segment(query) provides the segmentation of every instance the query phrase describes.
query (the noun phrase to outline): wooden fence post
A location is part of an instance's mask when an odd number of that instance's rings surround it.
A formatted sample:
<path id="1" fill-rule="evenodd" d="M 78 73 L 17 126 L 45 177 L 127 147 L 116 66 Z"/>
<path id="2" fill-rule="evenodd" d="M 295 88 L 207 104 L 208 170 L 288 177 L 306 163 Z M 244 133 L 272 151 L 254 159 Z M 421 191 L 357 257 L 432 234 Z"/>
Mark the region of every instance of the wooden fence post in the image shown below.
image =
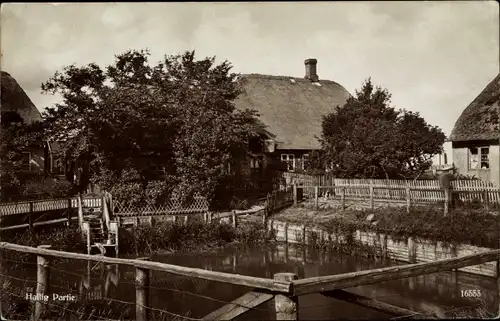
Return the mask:
<path id="1" fill-rule="evenodd" d="M 33 216 L 34 208 L 34 204 L 33 202 L 29 202 L 29 212 L 28 216 L 29 230 L 32 230 L 33 228 Z"/>
<path id="2" fill-rule="evenodd" d="M 83 207 L 81 194 L 79 192 L 77 200 L 78 204 L 78 213 L 79 227 L 82 228 L 83 220 Z"/>
<path id="3" fill-rule="evenodd" d="M 373 210 L 374 208 L 374 191 L 373 182 L 374 181 L 370 180 L 370 188 L 369 186 L 370 192 L 370 209 Z"/>
<path id="4" fill-rule="evenodd" d="M 408 237 L 408 257 L 409 263 L 416 263 L 416 246 L 415 241 L 412 236 Z"/>
<path id="5" fill-rule="evenodd" d="M 232 226 L 235 230 L 237 227 L 237 217 L 236 212 L 237 211 L 233 210 L 232 215 Z"/>
<path id="6" fill-rule="evenodd" d="M 341 189 L 341 206 L 342 210 L 344 210 L 346 206 L 345 205 L 346 189 L 347 188 L 343 187 Z"/>
<path id="7" fill-rule="evenodd" d="M 445 198 L 444 203 L 444 216 L 447 216 L 449 212 L 450 193 L 450 190 L 447 188 L 445 188 L 444 191 Z"/>
<path id="8" fill-rule="evenodd" d="M 120 222 L 120 217 L 117 217 L 116 224 L 115 244 L 115 255 L 118 259 L 119 255 L 119 238 Z"/>
<path id="9" fill-rule="evenodd" d="M 37 299 L 35 302 L 34 320 L 36 321 L 40 320 L 46 303 L 49 300 L 44 300 L 48 294 L 50 290 L 49 286 L 50 272 L 50 262 L 48 258 L 39 254 L 37 257 L 37 284 L 36 293 Z M 37 248 L 44 249 L 49 249 L 52 247 L 49 245 L 41 245 Z"/>
<path id="10" fill-rule="evenodd" d="M 406 188 L 406 205 L 407 213 L 410 213 L 411 203 L 411 193 L 410 188 L 408 185 Z"/>
<path id="11" fill-rule="evenodd" d="M 483 198 L 485 210 L 489 211 L 489 197 L 488 190 L 485 190 L 483 193 Z"/>
<path id="12" fill-rule="evenodd" d="M 68 200 L 67 218 L 68 220 L 67 225 L 68 227 L 71 226 L 72 212 L 72 200 L 70 197 Z"/>
<path id="13" fill-rule="evenodd" d="M 499 259 L 496 263 L 496 273 L 497 297 L 498 301 L 497 312 L 497 318 L 499 318 L 500 316 L 500 261 Z"/>
<path id="14" fill-rule="evenodd" d="M 319 205 L 319 186 L 315 186 L 315 209 L 318 209 Z"/>
<path id="15" fill-rule="evenodd" d="M 149 307 L 149 290 L 148 292 L 149 284 L 149 270 L 140 268 L 136 268 L 135 286 L 136 288 L 136 321 L 146 321 L 150 320 L 149 315 L 149 309 L 146 307 Z"/>
<path id="16" fill-rule="evenodd" d="M 275 302 L 276 320 L 298 320 L 299 315 L 298 306 L 298 297 L 284 296 L 286 295 L 278 294 L 275 297 Z M 274 280 L 279 281 L 285 281 L 290 282 L 299 279 L 297 275 L 293 273 L 278 273 L 274 275 Z"/>
<path id="17" fill-rule="evenodd" d="M 293 186 L 293 201 L 294 205 L 297 205 L 298 202 L 297 197 L 297 186 L 295 183 Z"/>
<path id="18" fill-rule="evenodd" d="M 286 245 L 288 242 L 288 224 L 286 221 L 284 224 L 284 239 Z"/>

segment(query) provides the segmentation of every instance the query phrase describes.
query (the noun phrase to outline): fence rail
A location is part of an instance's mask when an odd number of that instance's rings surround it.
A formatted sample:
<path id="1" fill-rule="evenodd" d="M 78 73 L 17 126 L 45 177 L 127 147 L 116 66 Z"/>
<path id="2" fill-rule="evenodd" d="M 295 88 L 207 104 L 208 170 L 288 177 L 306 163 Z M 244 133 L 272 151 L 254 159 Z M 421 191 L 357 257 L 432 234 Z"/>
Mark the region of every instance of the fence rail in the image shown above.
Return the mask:
<path id="1" fill-rule="evenodd" d="M 74 208 L 78 208 L 78 201 L 77 196 L 69 199 L 60 199 L 38 200 L 34 201 L 24 202 L 0 203 L 0 217 L 4 216 L 28 213 L 33 212 L 38 212 Z M 82 199 L 84 207 L 101 207 L 101 197 L 86 197 Z"/>
<path id="2" fill-rule="evenodd" d="M 420 313 L 385 303 L 347 291 L 346 288 L 368 285 L 409 277 L 431 274 L 492 261 L 498 261 L 500 257 L 500 250 L 496 250 L 450 259 L 439 260 L 428 263 L 411 264 L 340 274 L 307 278 L 299 280 L 295 273 L 281 273 L 275 274 L 273 279 L 248 276 L 230 273 L 219 272 L 149 261 L 141 259 L 123 259 L 51 250 L 49 245 L 42 245 L 36 248 L 3 242 L 0 242 L 0 256 L 7 250 L 37 255 L 37 283 L 36 294 L 41 298 L 50 291 L 50 271 L 52 258 L 61 258 L 130 266 L 135 268 L 135 289 L 136 311 L 135 319 L 139 321 L 151 319 L 149 312 L 150 306 L 148 291 L 152 270 L 193 278 L 249 287 L 250 291 L 205 316 L 202 320 L 232 320 L 264 303 L 274 299 L 276 316 L 276 320 L 299 320 L 299 313 L 298 296 L 308 294 L 317 293 L 395 315 L 410 317 L 414 316 L 421 317 Z M 48 303 L 43 301 L 36 301 L 34 319 L 40 320 Z M 6 276 L 0 270 L 0 278 Z M 498 283 L 500 286 L 500 278 L 497 274 Z M 500 303 L 498 309 L 500 316 Z"/>

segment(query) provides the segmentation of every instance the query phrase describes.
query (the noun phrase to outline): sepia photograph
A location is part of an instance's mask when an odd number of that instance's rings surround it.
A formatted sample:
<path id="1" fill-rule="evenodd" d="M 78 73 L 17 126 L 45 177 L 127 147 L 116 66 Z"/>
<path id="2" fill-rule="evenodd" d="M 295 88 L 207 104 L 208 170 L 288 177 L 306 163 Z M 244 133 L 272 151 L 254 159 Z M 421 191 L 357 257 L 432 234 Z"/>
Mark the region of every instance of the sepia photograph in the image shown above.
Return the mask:
<path id="1" fill-rule="evenodd" d="M 339 320 L 478 319 L 500 318 L 500 6 L 497 1 L 140 2 L 64 3 L 1 3 L 0 20 L 1 75 L 0 158 L 0 321 L 83 320 Z"/>

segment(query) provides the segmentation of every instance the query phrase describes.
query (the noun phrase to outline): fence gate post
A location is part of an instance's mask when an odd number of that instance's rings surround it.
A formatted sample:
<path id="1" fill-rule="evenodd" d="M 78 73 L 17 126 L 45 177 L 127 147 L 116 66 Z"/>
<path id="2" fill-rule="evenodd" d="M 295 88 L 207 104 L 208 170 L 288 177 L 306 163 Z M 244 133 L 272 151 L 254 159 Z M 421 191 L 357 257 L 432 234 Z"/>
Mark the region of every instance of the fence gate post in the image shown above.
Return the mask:
<path id="1" fill-rule="evenodd" d="M 48 258 L 39 254 L 37 257 L 37 283 L 36 294 L 38 299 L 35 302 L 34 320 L 36 321 L 40 320 L 45 306 L 45 302 L 49 300 L 44 300 L 46 294 L 47 296 L 50 289 L 49 290 L 50 268 L 50 262 Z M 37 248 L 44 249 L 49 249 L 52 247 L 49 245 L 41 245 Z"/>
<path id="2" fill-rule="evenodd" d="M 148 292 L 149 284 L 149 270 L 140 268 L 136 268 L 135 286 L 136 288 L 136 321 L 146 321 L 150 320 L 149 315 L 149 309 L 146 307 L 149 307 L 149 290 Z"/>
<path id="3" fill-rule="evenodd" d="M 297 199 L 297 186 L 295 183 L 293 186 L 293 201 L 294 205 L 297 205 L 298 200 Z"/>
<path id="4" fill-rule="evenodd" d="M 278 293 L 275 297 L 275 302 L 276 320 L 298 320 L 298 297 L 294 297 L 286 296 Z M 290 282 L 299 279 L 297 275 L 293 273 L 278 273 L 274 275 L 274 280 L 279 281 L 285 281 Z"/>

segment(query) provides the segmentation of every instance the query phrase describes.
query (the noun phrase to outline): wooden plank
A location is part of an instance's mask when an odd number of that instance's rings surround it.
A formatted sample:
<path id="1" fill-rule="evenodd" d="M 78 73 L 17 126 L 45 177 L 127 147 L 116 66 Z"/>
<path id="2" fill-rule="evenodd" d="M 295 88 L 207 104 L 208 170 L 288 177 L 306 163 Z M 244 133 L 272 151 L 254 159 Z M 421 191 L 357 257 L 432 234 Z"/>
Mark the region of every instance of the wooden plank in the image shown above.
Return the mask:
<path id="1" fill-rule="evenodd" d="M 417 312 L 402 308 L 376 300 L 344 290 L 335 290 L 331 291 L 322 292 L 321 294 L 328 297 L 349 302 L 352 303 L 379 311 L 398 316 L 412 316 L 412 318 L 418 317 L 422 315 Z"/>
<path id="2" fill-rule="evenodd" d="M 0 248 L 26 253 L 72 259 L 106 263 L 111 264 L 120 264 L 170 273 L 185 276 L 230 284 L 246 286 L 254 288 L 289 294 L 291 292 L 292 282 L 282 282 L 270 279 L 227 273 L 203 270 L 203 269 L 185 267 L 157 262 L 151 262 L 134 259 L 124 259 L 75 253 L 62 251 L 40 249 L 6 242 L 0 242 Z"/>
<path id="3" fill-rule="evenodd" d="M 497 260 L 500 254 L 500 250 L 494 250 L 481 253 L 455 258 L 445 259 L 427 263 L 410 264 L 399 266 L 395 266 L 378 269 L 334 275 L 308 278 L 294 281 L 294 295 L 300 295 L 348 288 L 405 278 L 414 276 L 423 275 L 476 265 Z"/>
<path id="4" fill-rule="evenodd" d="M 205 316 L 200 320 L 232 320 L 237 317 L 246 312 L 274 298 L 274 295 L 269 293 L 254 291 L 247 293 L 233 301 L 214 311 Z"/>
<path id="5" fill-rule="evenodd" d="M 53 224 L 59 223 L 68 222 L 68 219 L 66 218 L 62 218 L 60 219 L 56 219 L 47 221 L 37 222 L 33 223 L 33 226 L 39 226 Z M 29 228 L 30 224 L 28 223 L 24 224 L 23 224 L 12 226 L 4 227 L 0 228 L 0 231 L 4 231 L 9 230 L 23 228 Z"/>

